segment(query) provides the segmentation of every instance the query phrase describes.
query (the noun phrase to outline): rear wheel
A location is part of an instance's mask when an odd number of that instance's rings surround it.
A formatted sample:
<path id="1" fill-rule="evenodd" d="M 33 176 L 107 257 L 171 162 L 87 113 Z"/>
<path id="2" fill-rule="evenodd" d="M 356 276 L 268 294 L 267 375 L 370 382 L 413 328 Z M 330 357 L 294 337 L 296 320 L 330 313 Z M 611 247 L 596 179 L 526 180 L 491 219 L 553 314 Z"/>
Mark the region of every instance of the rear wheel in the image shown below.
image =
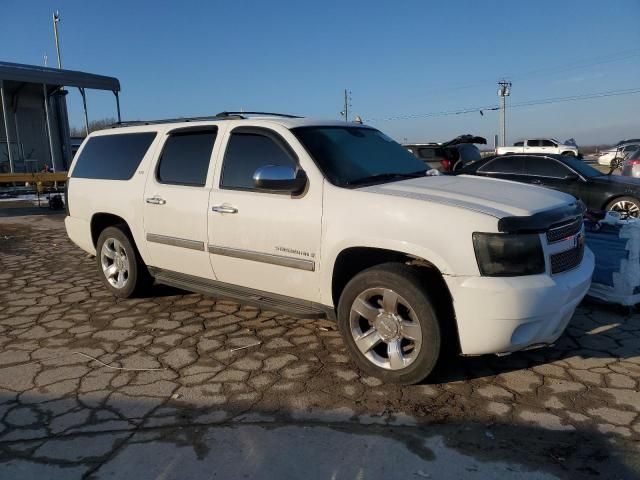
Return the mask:
<path id="1" fill-rule="evenodd" d="M 441 345 L 441 330 L 432 304 L 415 269 L 402 264 L 388 263 L 365 270 L 354 277 L 346 286 L 339 301 L 338 312 L 339 327 L 350 354 L 362 370 L 389 383 L 411 384 L 421 381 L 432 372 L 440 355 Z"/>
<path id="2" fill-rule="evenodd" d="M 624 196 L 626 197 L 620 197 L 613 200 L 607 205 L 606 209 L 609 211 L 615 211 L 620 213 L 622 218 L 625 219 L 630 217 L 633 218 L 640 218 L 640 201 L 633 197 Z"/>
<path id="3" fill-rule="evenodd" d="M 102 280 L 106 287 L 113 295 L 123 298 L 130 298 L 151 284 L 151 278 L 140 256 L 126 232 L 126 227 L 112 226 L 103 230 L 98 239 L 96 251 L 97 267 Z"/>
<path id="4" fill-rule="evenodd" d="M 574 152 L 572 151 L 565 151 L 567 152 L 562 152 L 562 155 L 567 156 L 575 157 L 576 156 Z"/>

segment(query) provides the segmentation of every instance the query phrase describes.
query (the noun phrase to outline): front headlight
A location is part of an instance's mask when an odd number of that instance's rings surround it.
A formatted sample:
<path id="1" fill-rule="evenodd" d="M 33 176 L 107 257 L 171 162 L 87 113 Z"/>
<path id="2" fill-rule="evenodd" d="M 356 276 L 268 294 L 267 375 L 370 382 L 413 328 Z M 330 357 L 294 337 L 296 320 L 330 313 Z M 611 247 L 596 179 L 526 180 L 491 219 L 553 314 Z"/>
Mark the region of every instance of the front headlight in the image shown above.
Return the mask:
<path id="1" fill-rule="evenodd" d="M 484 233 L 474 232 L 473 237 L 473 242 L 480 273 L 484 276 L 515 276 L 540 274 L 545 272 L 545 261 L 539 234 L 510 234 Z"/>

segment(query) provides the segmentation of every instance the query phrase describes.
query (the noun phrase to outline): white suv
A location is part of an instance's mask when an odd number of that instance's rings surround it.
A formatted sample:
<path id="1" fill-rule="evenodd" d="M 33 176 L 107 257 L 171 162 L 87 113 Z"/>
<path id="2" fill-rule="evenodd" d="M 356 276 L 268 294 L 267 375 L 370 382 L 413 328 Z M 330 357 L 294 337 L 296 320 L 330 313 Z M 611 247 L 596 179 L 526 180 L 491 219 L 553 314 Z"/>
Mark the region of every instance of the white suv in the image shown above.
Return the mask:
<path id="1" fill-rule="evenodd" d="M 413 383 L 426 378 L 445 349 L 468 355 L 508 352 L 552 343 L 561 335 L 589 287 L 594 263 L 593 255 L 583 244 L 582 210 L 573 197 L 551 190 L 507 181 L 469 176 L 425 176 L 425 164 L 379 131 L 363 125 L 284 116 L 223 113 L 209 119 L 144 123 L 92 133 L 84 142 L 70 169 L 66 226 L 69 237 L 84 250 L 96 256 L 98 272 L 112 294 L 127 298 L 154 281 L 301 317 L 327 316 L 336 319 L 350 353 L 362 369 L 388 382 Z"/>

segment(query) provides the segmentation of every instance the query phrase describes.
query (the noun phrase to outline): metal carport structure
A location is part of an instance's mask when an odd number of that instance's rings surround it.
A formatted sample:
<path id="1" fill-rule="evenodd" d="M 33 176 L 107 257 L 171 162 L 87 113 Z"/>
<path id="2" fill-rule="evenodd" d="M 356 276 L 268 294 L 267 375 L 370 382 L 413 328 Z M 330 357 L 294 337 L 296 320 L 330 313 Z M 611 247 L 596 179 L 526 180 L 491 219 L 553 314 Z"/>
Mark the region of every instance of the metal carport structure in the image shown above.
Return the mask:
<path id="1" fill-rule="evenodd" d="M 2 153 L 1 143 L 6 143 L 6 155 L 9 166 L 9 172 L 26 171 L 35 164 L 36 171 L 40 166 L 39 162 L 48 165 L 46 160 L 30 158 L 34 151 L 38 152 L 35 156 L 47 154 L 53 171 L 64 171 L 72 161 L 66 102 L 67 87 L 78 88 L 83 101 L 85 128 L 88 133 L 88 118 L 86 96 L 86 89 L 111 91 L 115 97 L 118 121 L 121 120 L 119 99 L 120 83 L 117 78 L 76 71 L 5 62 L 0 62 L 0 109 L 2 113 L 0 121 L 3 125 L 0 136 L 4 135 L 4 142 L 0 142 L 0 154 Z M 29 154 L 25 153 L 25 139 L 27 135 L 32 141 L 33 146 Z M 0 155 L 0 167 L 4 159 Z"/>

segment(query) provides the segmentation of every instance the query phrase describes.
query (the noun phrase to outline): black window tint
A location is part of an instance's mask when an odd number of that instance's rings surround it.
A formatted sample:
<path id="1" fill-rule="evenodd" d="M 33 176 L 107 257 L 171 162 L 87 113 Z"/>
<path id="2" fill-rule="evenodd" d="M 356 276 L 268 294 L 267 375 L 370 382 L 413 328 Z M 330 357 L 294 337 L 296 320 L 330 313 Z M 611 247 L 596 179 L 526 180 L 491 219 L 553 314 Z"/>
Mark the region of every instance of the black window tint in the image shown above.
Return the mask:
<path id="1" fill-rule="evenodd" d="M 297 167 L 296 163 L 286 151 L 273 139 L 268 136 L 256 133 L 232 133 L 226 149 L 222 169 L 220 186 L 227 188 L 254 189 L 253 176 L 257 169 L 263 166 L 269 165 Z"/>
<path id="2" fill-rule="evenodd" d="M 204 186 L 206 182 L 206 177 L 208 170 L 212 151 L 216 136 L 216 131 L 209 130 L 205 131 L 199 131 L 183 132 L 171 134 L 165 143 L 157 170 L 157 180 L 162 183 L 196 186 Z"/>
<path id="3" fill-rule="evenodd" d="M 541 142 L 538 140 L 527 140 L 527 146 L 532 147 L 536 146 L 540 146 Z"/>
<path id="4" fill-rule="evenodd" d="M 427 160 L 435 159 L 437 157 L 435 148 L 421 148 L 418 150 L 419 154 L 419 158 Z"/>
<path id="5" fill-rule="evenodd" d="M 516 142 L 512 145 L 515 146 L 524 146 L 524 142 L 522 141 L 518 142 Z"/>
<path id="6" fill-rule="evenodd" d="M 106 135 L 96 136 L 89 139 L 83 149 L 73 170 L 72 177 L 77 178 L 82 178 L 116 180 L 127 180 L 132 177 L 145 154 L 156 136 L 155 132 Z"/>
<path id="7" fill-rule="evenodd" d="M 335 185 L 346 187 L 362 184 L 368 178 L 380 176 L 410 175 L 418 175 L 425 170 L 425 162 L 409 154 L 406 149 L 381 132 L 368 127 L 338 126 L 323 126 L 321 127 L 298 127 L 291 130 L 311 155 L 328 180 Z"/>
<path id="8" fill-rule="evenodd" d="M 542 140 L 541 143 L 543 147 L 554 147 L 555 145 L 552 141 L 548 140 Z"/>
<path id="9" fill-rule="evenodd" d="M 570 173 L 570 170 L 559 162 L 549 158 L 541 157 L 526 157 L 526 173 L 529 175 L 556 178 L 563 178 Z"/>
<path id="10" fill-rule="evenodd" d="M 501 156 L 503 157 L 498 157 L 493 160 L 488 162 L 477 170 L 480 172 L 489 173 L 495 173 L 512 174 L 517 175 L 523 173 L 524 162 L 522 157 L 517 157 Z"/>

